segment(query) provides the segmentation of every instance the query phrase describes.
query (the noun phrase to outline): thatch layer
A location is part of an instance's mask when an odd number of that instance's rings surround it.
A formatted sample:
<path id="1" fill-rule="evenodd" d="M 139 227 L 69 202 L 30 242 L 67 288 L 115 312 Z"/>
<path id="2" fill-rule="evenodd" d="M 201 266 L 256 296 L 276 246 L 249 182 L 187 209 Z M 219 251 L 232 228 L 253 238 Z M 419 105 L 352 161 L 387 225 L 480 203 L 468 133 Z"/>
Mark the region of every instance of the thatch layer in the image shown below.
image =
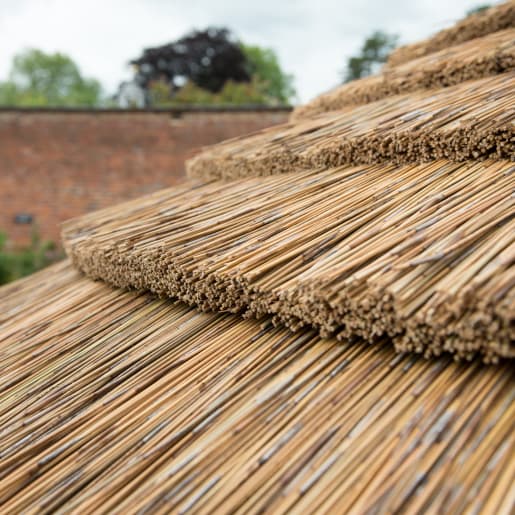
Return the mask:
<path id="1" fill-rule="evenodd" d="M 512 0 L 492 7 L 487 10 L 470 15 L 449 28 L 441 31 L 429 39 L 413 44 L 400 47 L 392 52 L 389 57 L 388 62 L 388 66 L 395 66 L 449 47 L 455 45 L 499 31 L 509 28 L 515 27 L 515 2 Z"/>
<path id="2" fill-rule="evenodd" d="M 386 70 L 379 74 L 350 82 L 317 97 L 310 102 L 295 109 L 290 117 L 293 122 L 322 113 L 341 109 L 346 106 L 365 104 L 391 96 L 421 90 L 453 86 L 469 80 L 479 79 L 512 70 L 515 66 L 515 29 L 507 29 L 484 37 L 480 39 L 467 42 Z"/>
<path id="3" fill-rule="evenodd" d="M 225 183 L 193 184 L 190 191 L 170 189 L 117 209 L 115 219 L 111 211 L 101 212 L 65 224 L 64 245 L 76 266 L 89 275 L 119 286 L 148 289 L 165 296 L 175 297 L 206 310 L 242 312 L 255 316 L 273 314 L 292 329 L 309 323 L 325 335 L 335 333 L 344 339 L 357 336 L 373 341 L 386 334 L 393 337 L 398 350 L 437 355 L 446 350 L 468 360 L 479 353 L 486 360 L 515 356 L 512 321 L 515 310 L 515 201 L 513 197 L 515 165 L 505 161 L 458 163 L 443 161 L 423 165 L 350 167 Z"/>
<path id="4" fill-rule="evenodd" d="M 457 161 L 488 158 L 515 159 L 515 72 L 508 73 L 439 90 L 400 95 L 357 107 L 347 107 L 342 110 L 313 117 L 301 123 L 281 125 L 209 147 L 187 163 L 188 175 L 205 179 L 231 179 L 249 176 L 264 176 L 302 170 L 324 169 L 345 164 L 371 164 L 387 161 L 398 163 L 423 162 L 441 158 Z"/>
<path id="5" fill-rule="evenodd" d="M 78 276 L 65 262 L 0 292 L 1 329 L 0 334 L 0 512 L 5 513 L 37 512 L 80 513 L 161 513 L 166 512 L 317 513 L 396 511 L 415 512 L 426 511 L 508 513 L 514 504 L 514 378 L 510 367 L 460 366 L 445 358 L 430 362 L 392 353 L 390 346 L 351 345 L 321 340 L 311 331 L 295 333 L 231 316 L 200 314 L 182 305 L 119 291 Z"/>

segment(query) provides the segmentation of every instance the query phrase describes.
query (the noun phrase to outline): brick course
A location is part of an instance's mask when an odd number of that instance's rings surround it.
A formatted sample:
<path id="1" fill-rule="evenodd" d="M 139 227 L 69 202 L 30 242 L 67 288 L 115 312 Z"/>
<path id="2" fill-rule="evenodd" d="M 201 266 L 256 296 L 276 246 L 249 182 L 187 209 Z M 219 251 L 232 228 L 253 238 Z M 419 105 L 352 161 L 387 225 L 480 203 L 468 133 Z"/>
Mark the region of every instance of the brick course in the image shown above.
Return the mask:
<path id="1" fill-rule="evenodd" d="M 285 121 L 289 114 L 289 109 L 195 110 L 169 111 L 98 111 L 0 110 L 0 231 L 8 234 L 10 246 L 21 246 L 28 243 L 35 225 L 43 239 L 59 242 L 60 224 L 64 220 L 175 184 L 184 177 L 184 161 L 201 146 L 211 144 Z M 15 224 L 15 217 L 20 214 L 33 215 L 34 225 Z"/>

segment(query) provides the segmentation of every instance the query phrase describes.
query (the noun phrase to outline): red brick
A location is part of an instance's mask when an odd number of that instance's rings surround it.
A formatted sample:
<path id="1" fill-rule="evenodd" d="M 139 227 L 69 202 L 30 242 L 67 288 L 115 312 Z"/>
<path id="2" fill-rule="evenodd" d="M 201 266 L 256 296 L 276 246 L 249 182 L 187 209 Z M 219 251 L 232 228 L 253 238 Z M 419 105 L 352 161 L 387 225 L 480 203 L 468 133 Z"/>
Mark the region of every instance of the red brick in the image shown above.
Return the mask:
<path id="1" fill-rule="evenodd" d="M 60 224 L 64 220 L 175 184 L 184 177 L 184 161 L 200 147 L 286 121 L 288 110 L 207 112 L 197 111 L 177 113 L 166 112 L 82 111 L 74 112 L 50 111 L 0 110 L 0 232 L 5 232 L 14 246 L 26 245 L 29 241 L 33 226 L 14 224 L 16 214 L 27 213 L 32 215 L 42 239 L 59 242 Z"/>

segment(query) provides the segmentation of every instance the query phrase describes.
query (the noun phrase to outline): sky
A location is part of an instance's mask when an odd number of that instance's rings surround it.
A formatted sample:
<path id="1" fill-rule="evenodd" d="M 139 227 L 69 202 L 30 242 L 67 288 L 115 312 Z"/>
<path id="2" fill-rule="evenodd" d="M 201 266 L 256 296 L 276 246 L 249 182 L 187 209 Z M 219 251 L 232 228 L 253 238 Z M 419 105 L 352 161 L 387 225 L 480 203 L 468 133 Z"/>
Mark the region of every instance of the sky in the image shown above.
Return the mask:
<path id="1" fill-rule="evenodd" d="M 180 37 L 193 28 L 204 28 L 210 25 L 229 27 L 243 42 L 274 48 L 284 70 L 294 75 L 299 102 L 305 102 L 338 84 L 347 59 L 358 52 L 365 38 L 377 29 L 400 35 L 400 43 L 409 43 L 422 39 L 462 18 L 467 10 L 486 2 L 479 0 L 251 0 L 0 0 L 0 80 L 7 79 L 13 55 L 26 48 L 38 48 L 47 52 L 59 51 L 68 54 L 79 66 L 84 75 L 99 79 L 107 93 L 114 94 L 119 83 L 131 77 L 130 60 L 139 56 L 144 48 L 165 44 Z"/>

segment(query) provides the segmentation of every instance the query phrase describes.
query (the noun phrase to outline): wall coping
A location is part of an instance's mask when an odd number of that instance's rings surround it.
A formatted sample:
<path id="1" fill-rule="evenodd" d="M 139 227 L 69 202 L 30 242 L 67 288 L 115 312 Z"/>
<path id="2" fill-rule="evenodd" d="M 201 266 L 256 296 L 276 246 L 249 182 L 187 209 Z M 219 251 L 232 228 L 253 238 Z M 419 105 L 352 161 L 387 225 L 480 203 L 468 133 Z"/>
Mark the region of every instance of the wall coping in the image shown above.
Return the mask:
<path id="1" fill-rule="evenodd" d="M 118 108 L 99 108 L 77 107 L 36 107 L 0 106 L 0 113 L 20 113 L 66 114 L 93 114 L 97 115 L 110 114 L 169 114 L 175 116 L 180 116 L 184 114 L 197 113 L 226 113 L 279 112 L 291 112 L 292 106 L 286 105 L 274 106 L 252 105 L 225 106 L 221 105 L 186 105 L 184 106 L 179 106 L 156 108 L 130 108 L 126 109 Z"/>

